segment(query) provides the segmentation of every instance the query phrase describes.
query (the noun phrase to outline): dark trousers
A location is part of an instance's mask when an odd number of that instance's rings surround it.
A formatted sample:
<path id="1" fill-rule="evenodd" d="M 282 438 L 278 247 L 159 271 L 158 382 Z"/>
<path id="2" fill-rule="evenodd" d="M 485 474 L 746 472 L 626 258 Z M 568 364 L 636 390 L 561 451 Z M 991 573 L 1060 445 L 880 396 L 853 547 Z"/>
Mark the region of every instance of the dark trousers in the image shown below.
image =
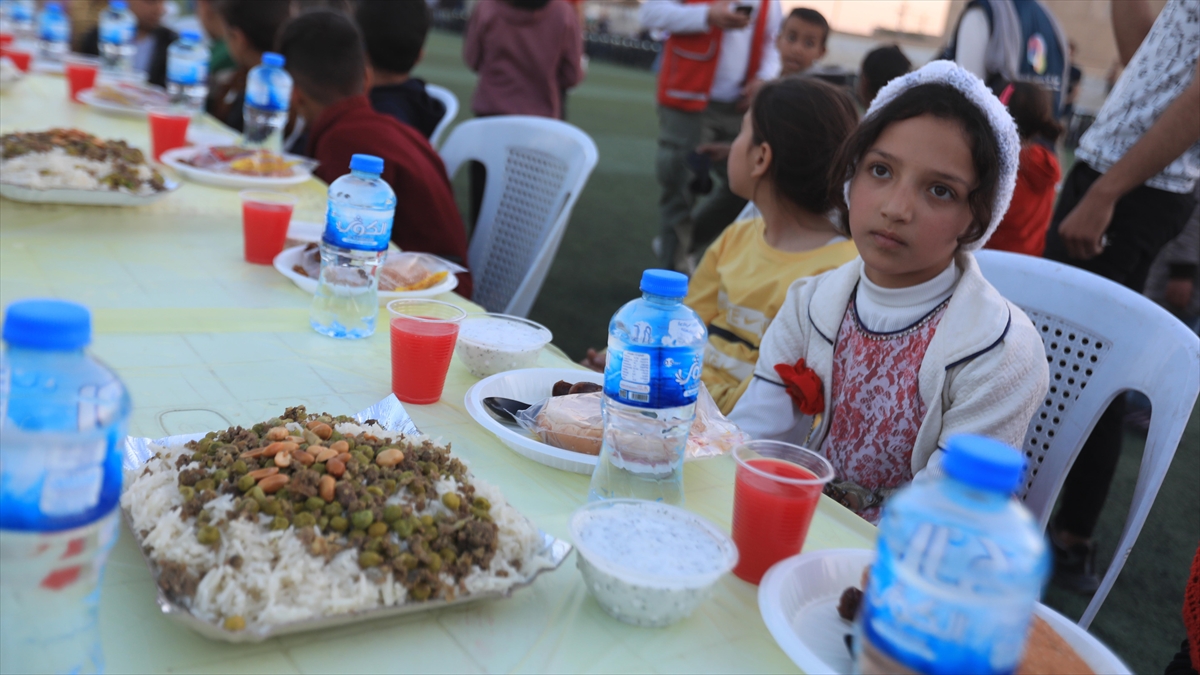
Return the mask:
<path id="1" fill-rule="evenodd" d="M 1193 193 L 1181 194 L 1140 186 L 1127 194 L 1116 203 L 1111 224 L 1107 231 L 1108 245 L 1100 255 L 1089 260 L 1076 260 L 1069 257 L 1058 233 L 1061 222 L 1080 201 L 1088 189 L 1102 174 L 1082 162 L 1077 162 L 1065 179 L 1047 236 L 1045 258 L 1092 272 L 1141 293 L 1151 264 L 1160 249 L 1181 232 L 1196 203 Z M 1119 395 L 1099 419 L 1066 478 L 1061 496 L 1061 506 L 1053 521 L 1053 528 L 1084 537 L 1091 537 L 1107 497 L 1120 455 L 1123 435 L 1122 425 L 1125 409 L 1124 396 Z"/>

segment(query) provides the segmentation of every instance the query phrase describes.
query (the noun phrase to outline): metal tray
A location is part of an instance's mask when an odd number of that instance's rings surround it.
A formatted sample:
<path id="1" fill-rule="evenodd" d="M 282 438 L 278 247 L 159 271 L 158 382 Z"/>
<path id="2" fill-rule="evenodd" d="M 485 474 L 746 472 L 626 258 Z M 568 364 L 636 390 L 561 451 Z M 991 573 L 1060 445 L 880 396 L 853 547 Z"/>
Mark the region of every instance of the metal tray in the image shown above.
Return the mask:
<path id="1" fill-rule="evenodd" d="M 189 609 L 170 600 L 160 588 L 155 599 L 164 615 L 208 638 L 233 643 L 253 643 L 279 636 L 440 609 L 488 599 L 507 598 L 516 590 L 531 585 L 541 573 L 556 570 L 566 559 L 573 548 L 570 544 L 540 530 L 543 540 L 542 555 L 551 561 L 551 567 L 537 570 L 528 577 L 504 591 L 494 591 L 459 597 L 453 600 L 437 600 L 363 610 L 239 631 L 230 631 L 192 615 Z M 394 394 L 353 416 L 358 423 L 374 418 L 384 429 L 410 434 L 420 433 Z M 127 437 L 123 450 L 123 464 L 127 471 L 137 470 L 154 455 L 151 444 L 165 447 L 177 445 L 205 437 L 203 432 L 155 439 Z M 152 575 L 157 580 L 157 567 L 138 545 Z M 129 513 L 122 507 L 122 515 L 128 528 L 133 531 Z"/>

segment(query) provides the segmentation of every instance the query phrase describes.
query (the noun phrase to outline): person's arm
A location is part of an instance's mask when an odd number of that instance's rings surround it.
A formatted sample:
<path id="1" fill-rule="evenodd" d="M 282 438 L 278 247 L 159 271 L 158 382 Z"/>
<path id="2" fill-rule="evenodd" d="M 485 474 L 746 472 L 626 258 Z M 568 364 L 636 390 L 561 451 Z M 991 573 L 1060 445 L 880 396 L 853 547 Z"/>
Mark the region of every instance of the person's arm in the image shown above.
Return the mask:
<path id="1" fill-rule="evenodd" d="M 778 0 L 764 0 L 761 10 L 769 11 L 763 41 L 760 65 L 756 78 L 761 82 L 765 82 L 774 79 L 779 76 L 781 68 L 780 57 L 776 45 L 777 36 L 782 23 L 781 9 Z"/>
<path id="2" fill-rule="evenodd" d="M 582 60 L 583 53 L 582 34 L 582 28 L 573 7 L 570 12 L 565 14 L 566 24 L 563 51 L 560 57 L 557 73 L 557 82 L 560 90 L 569 89 L 579 84 L 584 76 Z"/>
<path id="3" fill-rule="evenodd" d="M 484 7 L 487 3 L 479 3 L 471 13 L 463 41 L 463 61 L 472 72 L 478 72 L 481 65 L 483 52 L 482 35 L 484 31 L 484 21 L 481 15 L 486 11 Z"/>
<path id="4" fill-rule="evenodd" d="M 1110 2 L 1110 13 L 1121 65 L 1127 65 L 1153 26 L 1156 16 L 1148 0 L 1119 0 Z"/>
<path id="5" fill-rule="evenodd" d="M 728 29 L 737 29 L 748 25 L 749 19 L 732 10 L 732 0 L 718 0 L 714 2 L 685 4 L 677 0 L 645 0 L 639 10 L 639 21 L 642 27 L 649 30 L 660 30 L 675 34 L 705 33 L 712 26 Z"/>
<path id="6" fill-rule="evenodd" d="M 784 387 L 757 377 L 753 377 L 727 418 L 755 440 L 778 440 L 800 445 L 804 444 L 811 426 L 811 418 L 800 413 Z"/>
<path id="7" fill-rule="evenodd" d="M 1111 221 L 1115 203 L 1126 194 L 1160 172 L 1200 139 L 1200 61 L 1189 84 L 1136 143 L 1089 188 L 1072 211 L 1060 222 L 1059 233 L 1071 258 L 1085 260 L 1100 254 L 1103 250 L 1101 240 Z"/>
<path id="8" fill-rule="evenodd" d="M 985 11 L 978 6 L 967 10 L 960 22 L 956 36 L 956 49 L 955 60 L 960 66 L 976 75 L 981 79 L 986 80 L 985 56 L 991 29 Z"/>

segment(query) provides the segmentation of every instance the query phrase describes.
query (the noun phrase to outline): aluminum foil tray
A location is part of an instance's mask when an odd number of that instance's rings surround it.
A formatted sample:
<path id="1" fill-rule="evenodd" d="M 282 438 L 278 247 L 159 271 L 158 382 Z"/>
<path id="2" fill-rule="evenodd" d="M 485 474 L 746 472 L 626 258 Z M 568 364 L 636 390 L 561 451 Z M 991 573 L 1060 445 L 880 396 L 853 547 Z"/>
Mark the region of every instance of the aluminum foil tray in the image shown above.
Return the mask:
<path id="1" fill-rule="evenodd" d="M 189 609 L 169 599 L 160 587 L 156 600 L 164 615 L 208 638 L 233 643 L 259 642 L 273 637 L 434 610 L 490 599 L 509 597 L 516 590 L 531 585 L 542 572 L 552 571 L 560 567 L 572 550 L 571 544 L 540 531 L 543 539 L 542 555 L 550 561 L 551 566 L 541 568 L 505 591 L 494 591 L 459 597 L 453 600 L 435 600 L 352 612 L 237 631 L 230 631 L 192 615 Z M 420 433 L 399 400 L 393 395 L 353 416 L 360 423 L 373 418 L 385 429 L 415 435 Z M 204 432 L 153 439 L 128 437 L 125 442 L 123 461 L 125 471 L 136 471 L 154 455 L 151 445 L 168 447 L 203 438 Z M 142 549 L 143 558 L 156 581 L 158 574 L 155 564 Z M 128 527 L 132 531 L 131 518 L 123 507 L 122 514 Z"/>

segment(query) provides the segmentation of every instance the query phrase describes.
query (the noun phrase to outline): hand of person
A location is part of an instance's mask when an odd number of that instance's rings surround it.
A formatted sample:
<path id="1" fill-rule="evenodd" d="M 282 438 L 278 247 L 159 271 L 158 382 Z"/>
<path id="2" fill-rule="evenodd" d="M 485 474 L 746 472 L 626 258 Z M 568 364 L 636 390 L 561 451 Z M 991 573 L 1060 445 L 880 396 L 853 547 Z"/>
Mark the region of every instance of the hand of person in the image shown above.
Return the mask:
<path id="1" fill-rule="evenodd" d="M 707 13 L 707 21 L 709 25 L 720 28 L 724 30 L 745 28 L 749 23 L 751 18 L 734 10 L 734 3 L 720 0 L 710 4 Z"/>
<path id="2" fill-rule="evenodd" d="M 1164 292 L 1164 300 L 1171 308 L 1177 311 L 1182 311 L 1186 309 L 1190 302 L 1194 288 L 1194 280 L 1187 278 L 1174 278 L 1168 280 Z"/>
<path id="3" fill-rule="evenodd" d="M 726 161 L 730 153 L 731 143 L 702 143 L 695 148 L 696 152 L 707 156 L 714 162 Z"/>
<path id="4" fill-rule="evenodd" d="M 754 97 L 764 84 L 763 81 L 757 78 L 752 78 L 742 87 L 736 108 L 739 112 L 744 112 L 749 109 Z"/>
<path id="5" fill-rule="evenodd" d="M 595 349 L 589 348 L 585 357 L 580 364 L 594 371 L 604 373 L 606 362 L 606 353 L 598 352 Z"/>
<path id="6" fill-rule="evenodd" d="M 1112 219 L 1115 201 L 1098 194 L 1093 190 L 1089 190 L 1070 213 L 1064 218 L 1059 227 L 1059 235 L 1070 258 L 1078 260 L 1088 260 L 1102 253 L 1104 249 L 1104 235 Z"/>

